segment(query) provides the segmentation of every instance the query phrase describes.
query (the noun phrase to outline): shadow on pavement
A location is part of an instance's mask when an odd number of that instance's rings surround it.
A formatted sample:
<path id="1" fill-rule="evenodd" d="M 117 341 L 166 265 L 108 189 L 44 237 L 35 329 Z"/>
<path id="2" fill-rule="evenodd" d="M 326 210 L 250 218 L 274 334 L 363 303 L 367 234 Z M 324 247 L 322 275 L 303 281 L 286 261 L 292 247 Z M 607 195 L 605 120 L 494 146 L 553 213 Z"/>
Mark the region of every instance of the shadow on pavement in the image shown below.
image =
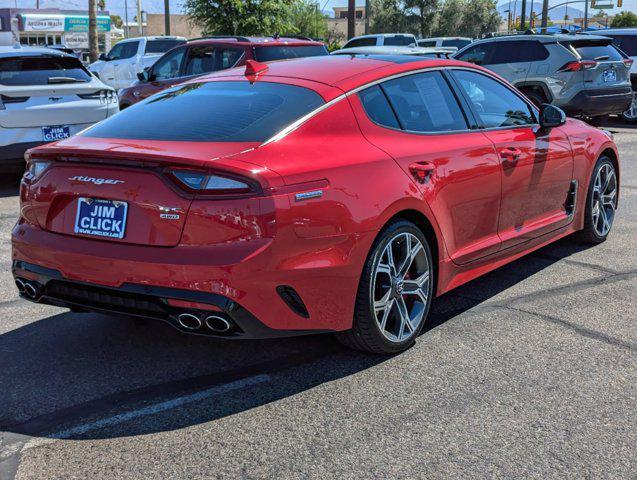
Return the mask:
<path id="1" fill-rule="evenodd" d="M 88 421 L 92 421 L 145 405 L 164 401 L 235 380 L 259 374 L 271 375 L 268 382 L 250 386 L 249 396 L 240 390 L 217 397 L 203 408 L 175 409 L 111 427 L 70 436 L 70 438 L 111 438 L 172 430 L 214 420 L 288 397 L 322 384 L 357 373 L 391 359 L 347 350 L 328 335 L 261 341 L 221 341 L 182 334 L 161 322 L 138 322 L 129 318 L 87 314 L 62 313 L 45 318 L 0 335 L 0 430 L 20 434 L 56 438 L 55 433 Z M 435 301 L 430 316 L 427 332 L 583 248 L 565 239 L 457 289 Z"/>

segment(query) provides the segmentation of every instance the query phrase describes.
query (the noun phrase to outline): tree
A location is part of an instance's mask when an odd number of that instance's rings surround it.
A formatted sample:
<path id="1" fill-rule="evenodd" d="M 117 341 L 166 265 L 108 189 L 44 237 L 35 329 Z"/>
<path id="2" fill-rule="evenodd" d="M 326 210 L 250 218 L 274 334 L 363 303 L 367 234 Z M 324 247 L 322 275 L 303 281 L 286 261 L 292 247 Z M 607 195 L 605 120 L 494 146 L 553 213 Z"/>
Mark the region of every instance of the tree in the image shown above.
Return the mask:
<path id="1" fill-rule="evenodd" d="M 497 10 L 496 0 L 467 0 L 463 13 L 458 35 L 474 38 L 478 38 L 483 34 L 496 31 L 500 23 L 500 16 Z"/>
<path id="2" fill-rule="evenodd" d="M 461 28 L 463 19 L 463 13 L 466 8 L 466 0 L 445 0 L 440 11 L 435 28 L 433 32 L 433 36 L 458 35 L 465 35 L 461 32 Z"/>
<path id="3" fill-rule="evenodd" d="M 289 31 L 295 26 L 291 25 L 289 14 L 290 8 L 294 0 L 185 0 L 184 8 L 193 23 L 201 28 L 204 34 L 211 35 L 269 35 Z"/>
<path id="4" fill-rule="evenodd" d="M 411 20 L 418 25 L 417 26 L 418 33 L 423 37 L 428 37 L 432 33 L 439 3 L 439 0 L 405 0 L 405 7 L 410 13 Z"/>
<path id="5" fill-rule="evenodd" d="M 97 4 L 96 0 L 88 0 L 88 11 L 89 23 L 88 27 L 89 47 L 89 58 L 91 63 L 98 60 L 99 53 L 98 44 L 97 21 Z"/>
<path id="6" fill-rule="evenodd" d="M 410 32 L 404 3 L 400 0 L 371 0 L 373 14 L 371 28 L 371 33 L 398 32 Z"/>
<path id="7" fill-rule="evenodd" d="M 123 22 L 122 18 L 118 15 L 110 15 L 111 22 L 115 28 L 121 29 L 123 26 Z"/>
<path id="8" fill-rule="evenodd" d="M 637 27 L 637 14 L 629 11 L 623 11 L 614 17 L 611 23 L 611 27 L 616 28 Z"/>
<path id="9" fill-rule="evenodd" d="M 310 3 L 306 0 L 297 0 L 289 6 L 288 14 L 289 22 L 292 26 L 287 30 L 283 32 L 287 34 L 300 35 L 315 38 L 325 38 L 328 33 L 327 20 L 324 14 L 319 10 L 319 6 L 315 3 Z"/>

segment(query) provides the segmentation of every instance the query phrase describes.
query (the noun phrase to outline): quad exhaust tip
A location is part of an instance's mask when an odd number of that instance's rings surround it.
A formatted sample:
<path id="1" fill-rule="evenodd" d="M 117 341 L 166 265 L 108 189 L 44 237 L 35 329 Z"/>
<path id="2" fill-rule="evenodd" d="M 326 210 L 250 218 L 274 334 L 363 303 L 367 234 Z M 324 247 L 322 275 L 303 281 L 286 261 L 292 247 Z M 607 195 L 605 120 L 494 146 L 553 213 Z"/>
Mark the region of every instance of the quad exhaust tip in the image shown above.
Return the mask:
<path id="1" fill-rule="evenodd" d="M 41 295 L 42 290 L 42 286 L 38 283 L 34 281 L 25 280 L 20 278 L 15 278 L 15 284 L 20 294 L 24 295 L 30 299 L 34 300 L 38 300 Z"/>
<path id="2" fill-rule="evenodd" d="M 219 333 L 224 333 L 230 330 L 231 326 L 228 320 L 220 316 L 216 315 L 210 315 L 205 319 L 205 323 L 208 328 L 213 331 Z"/>
<path id="3" fill-rule="evenodd" d="M 184 328 L 190 330 L 196 330 L 202 327 L 202 321 L 198 316 L 188 313 L 181 313 L 177 318 L 180 325 Z"/>
<path id="4" fill-rule="evenodd" d="M 26 293 L 25 284 L 25 283 L 22 279 L 18 278 L 16 279 L 15 280 L 15 284 L 19 292 L 19 293 L 23 294 Z"/>

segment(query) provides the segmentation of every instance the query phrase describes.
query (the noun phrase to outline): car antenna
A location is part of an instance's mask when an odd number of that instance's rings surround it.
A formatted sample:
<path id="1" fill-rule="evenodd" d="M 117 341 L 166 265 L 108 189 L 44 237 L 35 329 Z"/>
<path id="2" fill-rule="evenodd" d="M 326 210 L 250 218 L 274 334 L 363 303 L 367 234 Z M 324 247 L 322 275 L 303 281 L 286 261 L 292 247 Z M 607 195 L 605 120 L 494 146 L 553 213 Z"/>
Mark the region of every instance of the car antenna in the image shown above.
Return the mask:
<path id="1" fill-rule="evenodd" d="M 246 68 L 244 74 L 246 77 L 251 76 L 255 76 L 268 70 L 268 65 L 255 60 L 249 59 L 246 62 Z"/>

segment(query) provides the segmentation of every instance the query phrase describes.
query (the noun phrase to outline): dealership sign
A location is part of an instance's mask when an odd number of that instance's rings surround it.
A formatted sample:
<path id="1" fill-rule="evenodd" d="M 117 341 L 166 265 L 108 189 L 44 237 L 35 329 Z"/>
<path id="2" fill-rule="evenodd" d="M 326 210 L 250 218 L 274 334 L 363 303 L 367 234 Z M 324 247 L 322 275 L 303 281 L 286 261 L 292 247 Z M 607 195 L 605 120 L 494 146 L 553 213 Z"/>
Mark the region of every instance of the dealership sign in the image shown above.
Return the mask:
<path id="1" fill-rule="evenodd" d="M 21 14 L 23 31 L 31 31 L 40 32 L 55 31 L 59 32 L 64 30 L 65 18 L 63 15 L 53 15 L 31 14 Z"/>
<path id="2" fill-rule="evenodd" d="M 88 32 L 89 21 L 88 16 L 79 16 L 69 15 L 65 17 L 65 26 L 64 30 L 68 32 Z M 111 30 L 111 20 L 109 16 L 97 16 L 97 28 L 98 32 L 106 32 Z"/>
<path id="3" fill-rule="evenodd" d="M 76 15 L 71 15 L 21 14 L 23 31 L 40 32 L 88 32 L 88 27 L 89 23 L 88 16 Z M 108 32 L 111 28 L 111 21 L 110 16 L 102 15 L 97 17 L 97 28 L 98 32 Z"/>

